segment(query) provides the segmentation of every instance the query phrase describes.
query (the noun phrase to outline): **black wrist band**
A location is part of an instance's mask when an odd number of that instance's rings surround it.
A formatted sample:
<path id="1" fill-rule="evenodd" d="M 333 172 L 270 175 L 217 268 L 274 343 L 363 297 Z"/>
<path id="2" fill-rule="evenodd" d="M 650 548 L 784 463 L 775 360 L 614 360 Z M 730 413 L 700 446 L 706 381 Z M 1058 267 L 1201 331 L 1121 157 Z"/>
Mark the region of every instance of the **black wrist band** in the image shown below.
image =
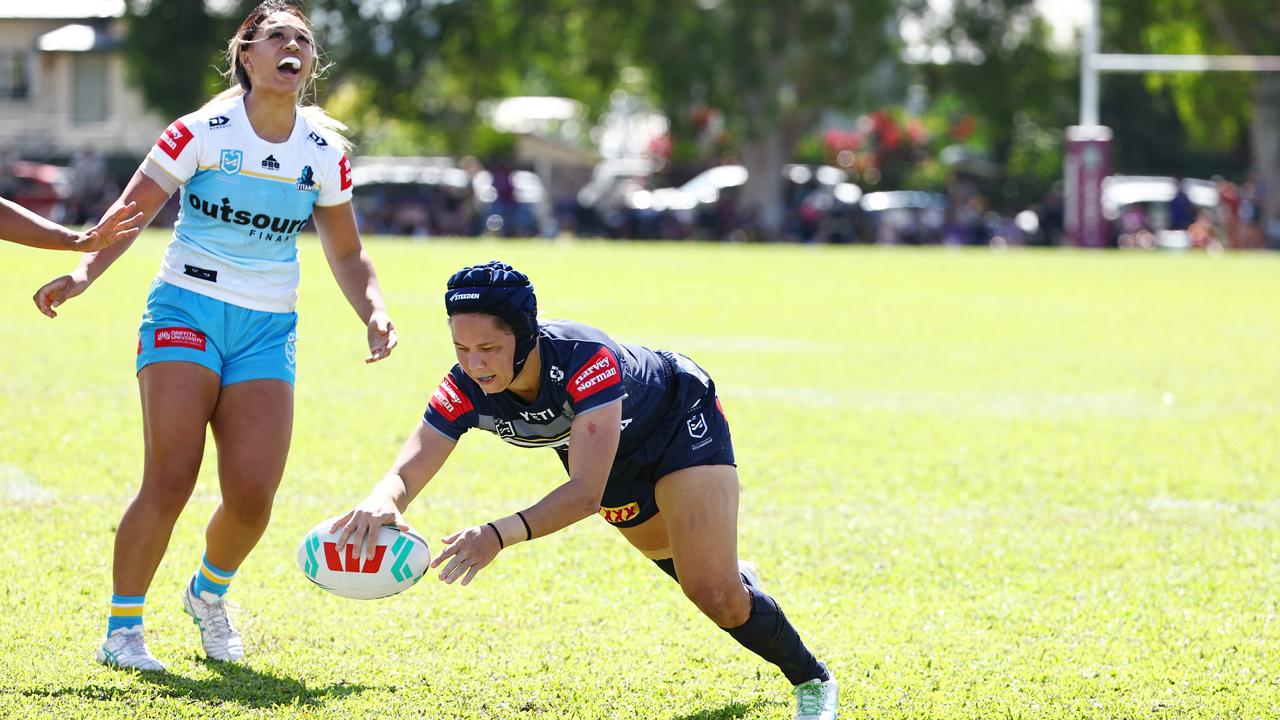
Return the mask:
<path id="1" fill-rule="evenodd" d="M 524 525 L 527 534 L 526 541 L 531 540 L 532 535 L 530 527 L 527 521 L 520 510 L 515 513 L 521 520 Z"/>
<path id="2" fill-rule="evenodd" d="M 485 524 L 494 530 L 500 545 L 500 550 L 505 548 L 505 544 L 501 534 L 496 527 L 491 521 Z"/>

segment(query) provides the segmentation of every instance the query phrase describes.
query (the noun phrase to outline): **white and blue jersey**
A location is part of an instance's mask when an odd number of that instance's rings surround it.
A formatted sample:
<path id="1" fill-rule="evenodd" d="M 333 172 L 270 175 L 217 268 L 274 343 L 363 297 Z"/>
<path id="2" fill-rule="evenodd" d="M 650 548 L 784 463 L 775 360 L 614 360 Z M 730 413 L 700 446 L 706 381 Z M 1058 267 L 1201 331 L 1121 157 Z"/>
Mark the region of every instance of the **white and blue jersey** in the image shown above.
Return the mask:
<path id="1" fill-rule="evenodd" d="M 430 427 L 455 442 L 472 427 L 490 432 L 514 446 L 554 448 L 567 469 L 571 425 L 576 416 L 616 403 L 622 403 L 621 437 L 599 512 L 609 523 L 624 527 L 639 524 L 657 512 L 653 489 L 658 479 L 676 470 L 697 465 L 730 464 L 734 462 L 729 432 L 710 377 L 695 362 L 679 354 L 616 342 L 599 329 L 568 321 L 540 321 L 537 350 L 542 365 L 538 396 L 528 404 L 509 391 L 489 395 L 456 364 L 434 391 L 422 418 Z"/>
<path id="2" fill-rule="evenodd" d="M 158 275 L 160 281 L 245 308 L 267 312 L 292 312 L 296 301 L 299 275 L 296 238 L 311 216 L 313 207 L 342 205 L 350 200 L 352 183 L 349 160 L 334 138 L 312 125 L 299 110 L 290 139 L 280 144 L 260 139 L 250 124 L 241 96 L 207 106 L 174 122 L 163 133 L 144 161 L 143 172 L 164 187 L 181 186 L 181 209 Z"/>

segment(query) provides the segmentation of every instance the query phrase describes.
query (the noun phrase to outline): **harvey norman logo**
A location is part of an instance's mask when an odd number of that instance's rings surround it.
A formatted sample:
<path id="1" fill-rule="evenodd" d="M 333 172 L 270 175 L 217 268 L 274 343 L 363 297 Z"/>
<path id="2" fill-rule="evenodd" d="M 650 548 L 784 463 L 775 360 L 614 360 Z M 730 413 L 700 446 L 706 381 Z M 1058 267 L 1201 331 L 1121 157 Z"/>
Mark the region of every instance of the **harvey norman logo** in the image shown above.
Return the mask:
<path id="1" fill-rule="evenodd" d="M 607 347 L 601 347 L 573 377 L 568 389 L 572 399 L 576 402 L 597 392 L 602 389 L 616 384 L 621 381 L 620 370 L 614 357 Z"/>
<path id="2" fill-rule="evenodd" d="M 473 406 L 469 399 L 459 389 L 450 375 L 446 375 L 430 399 L 429 405 L 450 422 L 455 422 L 464 414 L 472 410 Z"/>

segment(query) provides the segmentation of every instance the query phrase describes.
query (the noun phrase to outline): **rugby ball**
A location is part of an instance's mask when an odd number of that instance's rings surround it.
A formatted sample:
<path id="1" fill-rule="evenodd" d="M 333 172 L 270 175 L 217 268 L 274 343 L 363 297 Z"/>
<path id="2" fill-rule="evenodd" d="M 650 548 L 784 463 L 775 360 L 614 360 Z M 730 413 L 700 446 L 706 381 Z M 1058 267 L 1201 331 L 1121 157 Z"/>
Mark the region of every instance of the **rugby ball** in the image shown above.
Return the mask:
<path id="1" fill-rule="evenodd" d="M 321 522 L 305 535 L 298 547 L 297 560 L 299 567 L 307 578 L 323 589 L 343 597 L 358 599 L 375 599 L 394 595 L 410 588 L 423 576 L 431 559 L 426 541 L 414 530 L 402 531 L 393 526 L 380 527 L 374 554 L 367 559 L 357 554 L 354 544 L 337 545 L 341 532 L 333 533 L 329 531 L 334 519 Z"/>

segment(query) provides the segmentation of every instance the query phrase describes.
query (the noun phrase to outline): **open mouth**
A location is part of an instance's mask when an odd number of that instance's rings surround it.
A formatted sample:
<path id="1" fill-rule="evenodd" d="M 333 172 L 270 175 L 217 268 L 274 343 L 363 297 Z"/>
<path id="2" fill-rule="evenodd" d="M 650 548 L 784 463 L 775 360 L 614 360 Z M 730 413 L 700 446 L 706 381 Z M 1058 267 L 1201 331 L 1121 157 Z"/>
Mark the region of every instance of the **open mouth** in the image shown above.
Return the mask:
<path id="1" fill-rule="evenodd" d="M 491 382 L 496 378 L 496 374 L 491 374 L 489 375 L 476 377 L 475 379 L 478 383 L 483 385 L 487 384 Z"/>
<path id="2" fill-rule="evenodd" d="M 277 66 L 278 70 L 284 74 L 292 76 L 296 76 L 300 73 L 302 66 L 302 61 L 296 57 L 284 57 L 278 62 Z"/>

